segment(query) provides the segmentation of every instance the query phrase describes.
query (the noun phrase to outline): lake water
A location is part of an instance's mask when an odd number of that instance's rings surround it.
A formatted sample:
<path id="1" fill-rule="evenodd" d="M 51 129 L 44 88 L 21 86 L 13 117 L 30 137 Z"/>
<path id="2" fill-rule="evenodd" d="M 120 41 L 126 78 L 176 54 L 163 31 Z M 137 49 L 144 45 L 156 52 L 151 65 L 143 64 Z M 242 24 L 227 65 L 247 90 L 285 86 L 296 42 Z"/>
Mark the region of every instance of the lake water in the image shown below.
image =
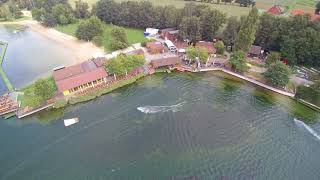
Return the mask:
<path id="1" fill-rule="evenodd" d="M 20 88 L 41 76 L 49 75 L 53 68 L 63 65 L 67 65 L 76 63 L 76 59 L 72 56 L 72 52 L 65 49 L 65 48 L 41 35 L 28 29 L 21 31 L 17 31 L 16 26 L 0 26 L 0 40 L 5 41 L 9 43 L 3 66 L 4 69 L 15 88 Z"/>
<path id="2" fill-rule="evenodd" d="M 8 120 L 0 119 L 0 179 L 7 180 L 63 180 L 142 179 L 148 180 L 153 179 L 212 179 L 231 180 L 265 179 L 298 180 L 302 179 L 315 180 L 320 179 L 320 141 L 318 133 L 320 133 L 319 114 L 285 97 L 268 92 L 245 82 L 237 80 L 225 75 L 217 73 L 189 74 L 174 73 L 152 75 L 95 100 L 63 109 L 52 111 L 45 111 L 34 116 L 20 120 L 13 118 Z M 64 127 L 63 119 L 79 117 L 80 122 L 70 127 Z M 17 75 L 21 72 L 9 73 L 9 79 L 14 79 L 19 83 Z M 313 123 L 307 125 L 295 119 L 302 119 Z M 0 88 L 5 89 L 1 81 Z"/>

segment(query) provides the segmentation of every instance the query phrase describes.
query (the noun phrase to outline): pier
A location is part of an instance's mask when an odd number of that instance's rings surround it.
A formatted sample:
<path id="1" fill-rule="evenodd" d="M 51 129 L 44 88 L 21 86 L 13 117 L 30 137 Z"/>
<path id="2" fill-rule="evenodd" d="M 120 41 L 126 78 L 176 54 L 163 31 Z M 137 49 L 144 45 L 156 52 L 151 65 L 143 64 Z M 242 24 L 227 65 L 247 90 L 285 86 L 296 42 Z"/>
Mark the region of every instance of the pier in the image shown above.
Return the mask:
<path id="1" fill-rule="evenodd" d="M 2 65 L 3 65 L 4 58 L 7 50 L 8 44 L 7 42 L 0 41 L 1 48 L 0 61 L 1 65 L 0 68 L 0 75 L 3 81 L 7 87 L 10 92 L 13 92 L 14 91 L 14 87 L 8 78 L 4 70 L 3 69 Z"/>

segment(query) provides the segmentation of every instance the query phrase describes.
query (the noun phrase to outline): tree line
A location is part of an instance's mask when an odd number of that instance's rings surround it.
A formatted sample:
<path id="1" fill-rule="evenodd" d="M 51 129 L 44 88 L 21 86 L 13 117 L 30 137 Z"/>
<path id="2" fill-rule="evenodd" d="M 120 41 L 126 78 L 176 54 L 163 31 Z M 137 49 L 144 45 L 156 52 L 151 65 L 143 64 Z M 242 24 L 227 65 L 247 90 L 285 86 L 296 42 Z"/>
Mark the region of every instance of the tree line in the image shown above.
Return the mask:
<path id="1" fill-rule="evenodd" d="M 118 3 L 112 0 L 99 0 L 93 10 L 98 18 L 107 23 L 110 23 L 121 26 L 125 26 L 139 28 L 145 28 L 149 27 L 160 28 L 176 27 L 180 29 L 182 37 L 194 42 L 202 39 L 205 40 L 212 40 L 216 35 L 218 31 L 227 20 L 226 14 L 214 9 L 212 9 L 206 5 L 198 5 L 194 3 L 187 3 L 183 8 L 179 9 L 171 5 L 167 6 L 155 6 L 151 3 L 147 1 L 130 1 Z"/>

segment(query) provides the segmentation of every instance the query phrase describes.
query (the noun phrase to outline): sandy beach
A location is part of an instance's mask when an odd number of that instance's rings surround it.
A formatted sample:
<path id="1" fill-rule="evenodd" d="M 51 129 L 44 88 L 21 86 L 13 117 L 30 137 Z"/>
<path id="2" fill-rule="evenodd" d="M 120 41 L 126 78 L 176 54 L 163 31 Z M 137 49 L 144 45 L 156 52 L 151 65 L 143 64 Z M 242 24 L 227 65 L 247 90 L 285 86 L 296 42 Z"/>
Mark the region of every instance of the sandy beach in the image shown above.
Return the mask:
<path id="1" fill-rule="evenodd" d="M 28 26 L 29 29 L 36 32 L 49 39 L 58 43 L 66 48 L 70 50 L 70 52 L 74 54 L 78 63 L 86 60 L 93 57 L 103 56 L 104 55 L 104 51 L 103 49 L 96 46 L 93 43 L 89 42 L 81 41 L 74 37 L 67 34 L 65 34 L 56 30 L 52 28 L 47 28 L 43 26 L 36 21 L 32 20 L 24 20 L 26 21 L 8 22 L 1 22 L 0 24 L 15 24 Z"/>

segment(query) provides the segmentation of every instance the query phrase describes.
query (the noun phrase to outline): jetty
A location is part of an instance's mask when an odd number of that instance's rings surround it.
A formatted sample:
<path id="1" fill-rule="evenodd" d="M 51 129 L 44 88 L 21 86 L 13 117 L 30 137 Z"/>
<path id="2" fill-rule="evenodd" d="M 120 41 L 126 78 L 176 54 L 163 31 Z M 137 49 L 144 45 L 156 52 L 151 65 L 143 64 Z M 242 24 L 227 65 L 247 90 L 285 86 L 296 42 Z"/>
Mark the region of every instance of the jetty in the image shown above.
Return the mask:
<path id="1" fill-rule="evenodd" d="M 8 78 L 2 66 L 3 64 L 4 58 L 7 50 L 8 44 L 7 42 L 1 41 L 0 42 L 1 47 L 0 62 L 1 63 L 0 70 L 0 75 L 3 80 L 3 81 L 7 87 L 10 92 L 13 92 L 14 91 L 14 87 Z"/>
<path id="2" fill-rule="evenodd" d="M 51 104 L 46 104 L 38 108 L 34 109 L 23 109 L 16 112 L 16 116 L 19 118 L 22 118 L 33 114 L 49 108 L 53 106 L 54 103 L 49 103 Z"/>
<path id="3" fill-rule="evenodd" d="M 279 94 L 292 98 L 296 97 L 295 96 L 295 94 L 293 93 L 278 89 L 253 79 L 242 75 L 231 71 L 224 68 L 214 67 L 212 68 L 203 68 L 198 71 L 191 71 L 190 69 L 186 69 L 186 71 L 193 72 L 201 72 L 216 71 L 220 71 L 228 74 L 246 81 L 256 85 L 272 91 Z"/>

